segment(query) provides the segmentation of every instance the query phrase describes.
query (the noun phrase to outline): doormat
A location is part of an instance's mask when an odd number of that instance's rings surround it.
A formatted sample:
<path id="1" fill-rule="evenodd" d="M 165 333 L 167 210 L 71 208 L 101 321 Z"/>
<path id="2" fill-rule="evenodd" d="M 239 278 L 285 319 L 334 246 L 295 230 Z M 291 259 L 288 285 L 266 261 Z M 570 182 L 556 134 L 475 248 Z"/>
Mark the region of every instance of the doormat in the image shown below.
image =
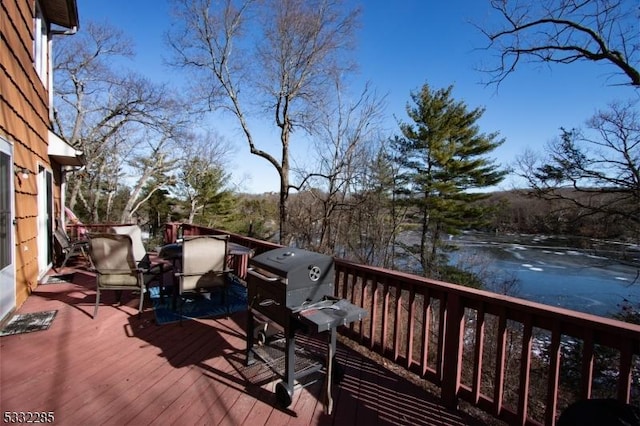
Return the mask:
<path id="1" fill-rule="evenodd" d="M 52 311 L 47 311 L 32 313 L 15 315 L 3 328 L 0 332 L 0 336 L 4 336 L 32 332 L 36 331 L 47 330 L 50 326 L 57 313 L 57 309 Z"/>
<path id="2" fill-rule="evenodd" d="M 54 275 L 45 276 L 39 284 L 41 285 L 52 284 L 66 283 L 70 283 L 73 281 L 74 273 L 68 273 L 70 274 Z"/>

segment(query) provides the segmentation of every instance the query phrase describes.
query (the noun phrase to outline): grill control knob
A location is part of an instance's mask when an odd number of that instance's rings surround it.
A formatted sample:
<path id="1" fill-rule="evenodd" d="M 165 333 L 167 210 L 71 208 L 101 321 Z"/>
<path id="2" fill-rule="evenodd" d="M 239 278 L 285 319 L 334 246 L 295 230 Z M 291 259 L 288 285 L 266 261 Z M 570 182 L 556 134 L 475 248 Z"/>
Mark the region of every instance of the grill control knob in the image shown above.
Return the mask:
<path id="1" fill-rule="evenodd" d="M 321 276 L 321 269 L 317 266 L 310 266 L 309 271 L 309 277 L 311 281 L 315 281 L 314 282 L 319 280 Z"/>

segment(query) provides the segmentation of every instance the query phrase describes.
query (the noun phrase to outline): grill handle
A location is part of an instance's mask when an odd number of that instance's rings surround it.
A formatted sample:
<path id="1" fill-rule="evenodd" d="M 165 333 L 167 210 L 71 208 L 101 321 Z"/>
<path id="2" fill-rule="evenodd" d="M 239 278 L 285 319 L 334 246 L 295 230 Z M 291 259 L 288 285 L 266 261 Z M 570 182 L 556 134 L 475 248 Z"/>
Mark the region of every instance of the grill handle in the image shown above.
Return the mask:
<path id="1" fill-rule="evenodd" d="M 249 268 L 247 272 L 248 272 L 248 274 L 252 275 L 260 279 L 267 281 L 272 282 L 276 281 L 280 279 L 279 277 L 269 277 L 258 272 L 251 268 Z"/>

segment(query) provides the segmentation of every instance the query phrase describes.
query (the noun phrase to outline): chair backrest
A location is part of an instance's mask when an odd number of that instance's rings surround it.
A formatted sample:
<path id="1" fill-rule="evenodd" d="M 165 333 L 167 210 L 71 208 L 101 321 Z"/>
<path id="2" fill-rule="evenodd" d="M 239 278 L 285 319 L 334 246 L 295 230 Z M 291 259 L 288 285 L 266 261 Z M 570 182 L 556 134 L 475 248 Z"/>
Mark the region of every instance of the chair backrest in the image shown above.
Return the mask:
<path id="1" fill-rule="evenodd" d="M 70 240 L 67 235 L 62 228 L 59 227 L 55 229 L 54 233 L 54 237 L 57 242 L 60 246 L 63 251 L 64 251 L 68 250 L 71 246 L 71 244 Z"/>
<path id="2" fill-rule="evenodd" d="M 203 236 L 185 237 L 183 242 L 182 263 L 182 277 L 180 281 L 180 292 L 191 291 L 200 288 L 212 287 L 224 285 L 225 278 L 223 273 L 226 268 L 226 260 L 228 236 L 224 235 L 207 235 Z"/>
<path id="3" fill-rule="evenodd" d="M 133 253 L 135 261 L 139 265 L 144 262 L 148 262 L 148 256 L 142 238 L 142 233 L 140 227 L 137 225 L 124 225 L 122 226 L 115 226 L 110 229 L 114 232 L 112 233 L 123 235 L 128 235 L 131 239 L 133 246 Z"/>
<path id="4" fill-rule="evenodd" d="M 102 287 L 106 287 L 110 285 L 117 286 L 139 286 L 137 266 L 133 254 L 132 243 L 131 238 L 127 235 L 108 233 L 89 234 L 89 253 L 93 266 L 98 273 L 98 285 Z"/>

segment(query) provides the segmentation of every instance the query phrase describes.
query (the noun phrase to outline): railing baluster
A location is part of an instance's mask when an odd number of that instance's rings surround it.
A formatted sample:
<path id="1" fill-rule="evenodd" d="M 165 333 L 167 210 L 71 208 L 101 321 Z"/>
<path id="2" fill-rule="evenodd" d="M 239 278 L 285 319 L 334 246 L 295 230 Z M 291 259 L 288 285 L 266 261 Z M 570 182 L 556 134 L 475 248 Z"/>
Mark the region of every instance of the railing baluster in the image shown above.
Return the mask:
<path id="1" fill-rule="evenodd" d="M 348 291 L 349 287 L 352 285 L 354 278 L 355 271 L 350 268 L 346 268 L 345 271 L 345 279 L 342 288 L 342 294 L 341 298 L 343 299 L 347 299 Z"/>
<path id="2" fill-rule="evenodd" d="M 350 296 L 351 294 L 350 301 L 352 304 L 357 305 L 356 294 L 356 289 L 359 282 L 361 287 L 366 279 L 366 273 L 361 271 L 354 271 L 353 279 L 353 283 L 351 289 Z M 353 336 L 354 334 L 354 330 L 356 326 L 356 321 L 350 323 L 350 330 Z"/>
<path id="3" fill-rule="evenodd" d="M 352 304 L 356 303 L 355 297 L 356 299 L 356 288 L 358 284 L 359 280 L 360 282 L 362 278 L 363 271 L 354 271 L 353 280 L 353 282 L 350 291 L 350 297 L 349 299 Z"/>
<path id="4" fill-rule="evenodd" d="M 428 368 L 429 342 L 430 338 L 431 318 L 431 298 L 429 290 L 425 290 L 423 294 L 423 323 L 422 346 L 422 373 L 423 377 L 427 374 Z"/>
<path id="5" fill-rule="evenodd" d="M 504 379 L 505 357 L 507 333 L 507 325 L 506 310 L 500 307 L 499 316 L 496 355 L 496 361 L 494 378 L 495 380 L 493 400 L 494 415 L 499 416 L 502 412 L 503 397 L 504 395 Z"/>
<path id="6" fill-rule="evenodd" d="M 384 355 L 387 353 L 387 338 L 388 334 L 387 332 L 388 324 L 388 320 L 389 294 L 389 287 L 388 278 L 385 277 L 383 289 L 383 301 L 382 324 L 382 339 L 381 354 Z"/>
<path id="7" fill-rule="evenodd" d="M 360 299 L 360 306 L 364 308 L 366 307 L 366 302 L 365 302 L 367 283 L 369 279 L 369 275 L 365 273 L 363 276 L 362 281 Z M 364 328 L 361 322 L 355 322 L 355 321 L 351 324 L 358 324 L 359 330 L 360 342 L 362 342 L 364 337 Z"/>
<path id="8" fill-rule="evenodd" d="M 443 375 L 443 365 L 444 351 L 445 337 L 446 315 L 446 306 L 447 294 L 442 293 L 439 298 L 439 318 L 438 331 L 437 350 L 436 365 L 437 375 L 442 381 Z"/>
<path id="9" fill-rule="evenodd" d="M 393 360 L 396 361 L 398 360 L 400 352 L 401 338 L 403 327 L 401 315 L 402 313 L 402 287 L 399 283 L 395 283 L 395 290 L 396 304 L 394 325 L 393 354 Z"/>
<path id="10" fill-rule="evenodd" d="M 482 382 L 482 370 L 484 347 L 485 323 L 485 304 L 481 303 L 476 313 L 476 323 L 475 338 L 474 357 L 473 380 L 472 388 L 474 405 L 477 404 L 480 398 Z"/>
<path id="11" fill-rule="evenodd" d="M 415 316 L 416 306 L 415 287 L 412 285 L 410 285 L 408 307 L 409 307 L 408 316 L 408 329 L 406 347 L 407 345 L 406 366 L 409 370 L 413 363 L 413 349 L 414 333 L 414 329 L 416 325 Z"/>
<path id="12" fill-rule="evenodd" d="M 593 334 L 587 330 L 583 343 L 582 363 L 581 386 L 581 394 L 583 399 L 590 399 L 591 395 L 593 379 L 594 353 L 594 347 Z"/>
<path id="13" fill-rule="evenodd" d="M 460 296 L 452 292 L 447 299 L 445 308 L 441 307 L 446 313 L 446 336 L 444 340 L 444 352 L 448 355 L 443 359 L 442 389 L 442 399 L 445 406 L 452 408 L 458 407 L 458 392 L 460 383 L 462 360 L 465 316 Z"/>
<path id="14" fill-rule="evenodd" d="M 376 337 L 376 324 L 378 324 L 378 296 L 379 292 L 378 287 L 378 281 L 375 277 L 372 280 L 372 302 L 370 320 L 370 340 L 369 347 L 371 350 L 374 346 Z"/>
<path id="15" fill-rule="evenodd" d="M 620 361 L 618 383 L 618 399 L 625 400 L 628 404 L 630 401 L 631 393 L 632 371 L 632 363 L 633 359 L 632 352 L 632 347 L 631 342 L 627 341 L 622 344 L 620 352 Z"/>
<path id="16" fill-rule="evenodd" d="M 545 424 L 554 426 L 555 422 L 557 406 L 559 379 L 561 352 L 561 332 L 557 321 L 553 326 L 549 351 L 550 363 L 548 373 L 548 381 L 546 401 Z"/>
<path id="17" fill-rule="evenodd" d="M 530 378 L 531 355 L 532 341 L 532 320 L 531 315 L 527 315 L 523 325 L 524 326 L 522 340 L 520 362 L 519 387 L 518 396 L 518 421 L 520 425 L 525 425 L 528 413 L 528 405 Z"/>

